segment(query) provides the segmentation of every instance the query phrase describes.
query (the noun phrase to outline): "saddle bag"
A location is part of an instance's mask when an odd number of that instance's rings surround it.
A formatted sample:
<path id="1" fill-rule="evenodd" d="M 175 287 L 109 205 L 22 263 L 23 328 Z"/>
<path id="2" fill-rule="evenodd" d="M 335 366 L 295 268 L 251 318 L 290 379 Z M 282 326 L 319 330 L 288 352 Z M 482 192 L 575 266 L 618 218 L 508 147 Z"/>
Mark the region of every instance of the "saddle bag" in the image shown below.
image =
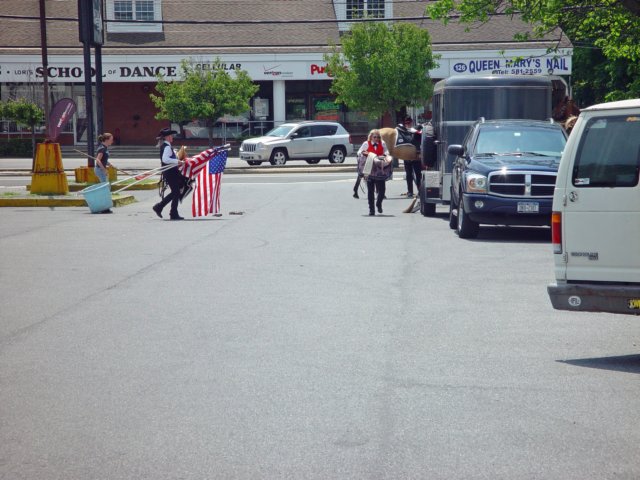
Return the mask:
<path id="1" fill-rule="evenodd" d="M 370 176 L 374 166 L 374 162 L 377 158 L 377 156 L 373 153 L 369 153 L 366 158 L 363 169 L 362 168 L 362 173 L 366 180 Z"/>

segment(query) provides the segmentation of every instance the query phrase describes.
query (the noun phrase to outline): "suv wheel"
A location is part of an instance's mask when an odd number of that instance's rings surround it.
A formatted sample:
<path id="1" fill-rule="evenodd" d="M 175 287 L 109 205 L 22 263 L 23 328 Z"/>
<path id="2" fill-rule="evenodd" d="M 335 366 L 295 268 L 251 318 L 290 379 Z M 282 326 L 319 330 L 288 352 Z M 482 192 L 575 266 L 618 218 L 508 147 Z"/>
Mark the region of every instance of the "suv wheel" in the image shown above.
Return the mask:
<path id="1" fill-rule="evenodd" d="M 456 230 L 458 225 L 458 220 L 457 211 L 455 215 L 454 212 L 454 204 L 453 195 L 450 195 L 449 210 L 449 225 L 450 229 L 452 229 Z"/>
<path id="2" fill-rule="evenodd" d="M 277 149 L 274 149 L 274 150 L 271 155 L 270 160 L 270 164 L 273 165 L 285 165 L 285 164 L 287 160 L 287 154 L 285 149 L 279 149 L 281 148 Z"/>
<path id="3" fill-rule="evenodd" d="M 460 198 L 458 203 L 457 228 L 457 233 L 460 238 L 476 238 L 478 234 L 479 230 L 479 224 L 469 219 L 467 215 L 464 210 L 464 203 L 462 198 Z"/>
<path id="4" fill-rule="evenodd" d="M 345 160 L 346 155 L 346 151 L 344 147 L 338 146 L 332 148 L 329 154 L 329 159 L 330 163 L 343 163 Z"/>

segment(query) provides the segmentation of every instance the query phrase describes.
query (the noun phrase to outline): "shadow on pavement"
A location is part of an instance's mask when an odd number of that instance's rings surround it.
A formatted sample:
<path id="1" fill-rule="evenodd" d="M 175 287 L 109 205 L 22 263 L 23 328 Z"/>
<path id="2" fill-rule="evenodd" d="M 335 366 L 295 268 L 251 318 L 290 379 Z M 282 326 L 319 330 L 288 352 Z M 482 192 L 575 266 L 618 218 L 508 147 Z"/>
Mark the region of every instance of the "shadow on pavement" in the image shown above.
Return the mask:
<path id="1" fill-rule="evenodd" d="M 632 355 L 594 358 L 577 359 L 569 360 L 558 360 L 558 362 L 581 367 L 618 371 L 630 373 L 640 374 L 640 354 L 636 354 Z"/>

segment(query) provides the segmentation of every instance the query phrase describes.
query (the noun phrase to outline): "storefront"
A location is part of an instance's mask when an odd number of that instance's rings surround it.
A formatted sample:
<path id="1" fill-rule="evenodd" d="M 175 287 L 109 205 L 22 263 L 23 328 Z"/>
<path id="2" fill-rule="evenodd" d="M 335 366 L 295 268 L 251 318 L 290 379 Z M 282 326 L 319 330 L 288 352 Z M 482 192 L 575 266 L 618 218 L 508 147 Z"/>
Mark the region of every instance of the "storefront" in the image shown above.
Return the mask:
<path id="1" fill-rule="evenodd" d="M 221 119 L 214 129 L 215 136 L 229 138 L 259 134 L 279 123 L 290 120 L 320 119 L 341 121 L 352 134 L 360 136 L 379 122 L 370 120 L 362 113 L 349 111 L 345 107 L 334 102 L 335 98 L 330 92 L 331 80 L 326 71 L 326 65 L 320 53 L 292 53 L 288 54 L 225 55 L 220 57 L 221 65 L 228 72 L 245 70 L 260 88 L 251 102 L 251 110 L 240 116 Z M 183 55 L 107 55 L 102 60 L 104 98 L 103 105 L 104 129 L 116 135 L 116 142 L 125 145 L 149 144 L 159 129 L 167 125 L 167 121 L 154 118 L 157 111 L 149 96 L 153 91 L 159 74 L 167 80 L 179 79 L 181 60 L 190 59 L 198 68 L 211 69 L 215 60 L 203 55 L 187 57 Z M 459 74 L 488 75 L 524 74 L 569 76 L 571 72 L 571 48 L 551 54 L 541 48 L 500 51 L 492 50 L 440 52 L 439 66 L 429 73 L 432 81 Z M 86 144 L 86 127 L 87 123 L 84 93 L 84 71 L 82 55 L 50 55 L 48 73 L 51 106 L 61 98 L 71 98 L 76 102 L 77 110 L 72 123 L 68 125 L 59 140 L 66 144 Z M 0 96 L 2 100 L 21 97 L 42 103 L 42 81 L 44 73 L 39 55 L 0 55 Z M 185 126 L 185 136 L 196 140 L 207 137 L 206 128 L 194 122 Z M 4 123 L 3 133 L 10 134 L 15 127 Z M 417 117 L 423 109 L 419 108 L 410 112 Z"/>

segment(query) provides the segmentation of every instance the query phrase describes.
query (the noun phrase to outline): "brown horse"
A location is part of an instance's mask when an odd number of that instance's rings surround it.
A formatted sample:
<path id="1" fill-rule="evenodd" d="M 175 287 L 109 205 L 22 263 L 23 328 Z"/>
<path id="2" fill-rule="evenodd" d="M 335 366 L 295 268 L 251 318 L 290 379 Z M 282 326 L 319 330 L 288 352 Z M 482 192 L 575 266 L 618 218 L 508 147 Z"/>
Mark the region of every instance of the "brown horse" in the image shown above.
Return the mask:
<path id="1" fill-rule="evenodd" d="M 382 138 L 386 144 L 391 155 L 396 158 L 406 161 L 413 161 L 420 160 L 419 154 L 418 154 L 414 145 L 410 144 L 405 144 L 396 146 L 397 134 L 396 128 L 380 128 L 380 133 Z"/>

